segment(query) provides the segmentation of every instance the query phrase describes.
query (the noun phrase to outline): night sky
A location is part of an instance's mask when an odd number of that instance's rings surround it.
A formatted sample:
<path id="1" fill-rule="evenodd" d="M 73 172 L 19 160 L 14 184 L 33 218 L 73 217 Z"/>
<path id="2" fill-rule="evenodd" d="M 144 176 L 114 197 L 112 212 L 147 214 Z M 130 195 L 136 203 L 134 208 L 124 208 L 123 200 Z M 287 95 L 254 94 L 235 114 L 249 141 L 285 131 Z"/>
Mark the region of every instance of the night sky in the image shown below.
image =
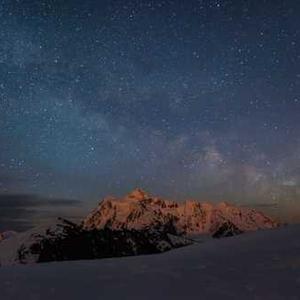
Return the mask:
<path id="1" fill-rule="evenodd" d="M 170 1 L 68 0 L 62 1 L 16 1 L 2 0 L 0 4 L 0 206 L 3 220 L 34 218 L 48 205 L 50 210 L 60 212 L 74 206 L 74 199 L 82 201 L 82 207 L 96 206 L 96 201 L 108 194 L 122 195 L 138 186 L 154 194 L 181 200 L 187 198 L 216 201 L 223 200 L 270 209 L 288 220 L 300 219 L 300 8 L 299 1 L 256 0 L 234 1 Z"/>

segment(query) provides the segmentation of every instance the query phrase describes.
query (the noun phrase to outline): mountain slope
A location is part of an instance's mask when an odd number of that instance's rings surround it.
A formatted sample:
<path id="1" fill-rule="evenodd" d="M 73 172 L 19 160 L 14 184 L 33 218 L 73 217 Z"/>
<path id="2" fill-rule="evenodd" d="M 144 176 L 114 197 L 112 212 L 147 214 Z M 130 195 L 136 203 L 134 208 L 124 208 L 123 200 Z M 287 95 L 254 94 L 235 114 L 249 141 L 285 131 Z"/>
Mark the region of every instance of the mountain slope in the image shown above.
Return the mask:
<path id="1" fill-rule="evenodd" d="M 96 229 L 107 227 L 115 229 L 125 228 L 138 230 L 155 226 L 165 227 L 167 224 L 171 229 L 172 225 L 177 233 L 193 234 L 214 233 L 220 226 L 220 225 L 229 221 L 242 231 L 253 231 L 259 229 L 273 228 L 278 226 L 278 223 L 260 212 L 252 209 L 238 207 L 223 202 L 215 205 L 208 203 L 202 203 L 195 201 L 187 201 L 183 203 L 178 203 L 151 196 L 139 189 L 137 189 L 122 199 L 112 198 L 114 197 L 106 198 L 100 203 L 96 209 L 89 214 L 83 223 L 85 228 L 89 229 L 98 228 Z"/>
<path id="2" fill-rule="evenodd" d="M 0 267 L 0 280 L 1 300 L 36 299 L 50 300 L 57 299 L 68 299 L 77 300 L 82 299 L 129 300 L 163 300 L 167 299 L 178 300 L 186 299 L 191 300 L 205 299 L 212 300 L 216 299 L 229 300 L 250 300 L 254 299 L 263 300 L 294 300 L 299 299 L 300 289 L 300 226 L 288 226 L 272 230 L 253 232 L 225 239 L 211 239 L 205 242 L 167 252 L 163 254 L 99 260 L 55 263 L 29 266 Z"/>
<path id="3" fill-rule="evenodd" d="M 183 237 L 171 235 L 168 231 L 160 229 L 153 228 L 149 230 L 114 230 L 109 228 L 86 230 L 80 225 L 75 224 L 67 220 L 59 219 L 56 224 L 49 226 L 42 226 L 21 234 L 4 241 L 0 245 L 0 265 L 25 264 L 44 262 L 72 260 L 92 259 L 147 254 L 160 253 L 175 248 L 191 244 L 191 241 Z"/>

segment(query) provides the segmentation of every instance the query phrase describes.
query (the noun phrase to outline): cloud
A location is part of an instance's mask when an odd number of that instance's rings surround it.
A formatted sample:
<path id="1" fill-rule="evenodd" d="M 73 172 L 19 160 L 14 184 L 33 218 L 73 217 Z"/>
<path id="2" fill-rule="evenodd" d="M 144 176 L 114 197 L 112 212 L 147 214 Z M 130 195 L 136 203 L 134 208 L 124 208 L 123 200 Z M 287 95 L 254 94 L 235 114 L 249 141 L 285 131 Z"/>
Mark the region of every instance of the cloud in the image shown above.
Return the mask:
<path id="1" fill-rule="evenodd" d="M 207 146 L 205 147 L 204 148 L 204 152 L 202 156 L 202 161 L 210 167 L 218 167 L 224 163 L 224 159 L 222 153 L 214 146 Z"/>
<path id="2" fill-rule="evenodd" d="M 297 179 L 293 178 L 289 178 L 291 179 L 287 179 L 282 182 L 283 187 L 284 186 L 287 186 L 292 187 L 297 186 Z"/>
<path id="3" fill-rule="evenodd" d="M 80 201 L 71 199 L 55 199 L 42 197 L 37 195 L 27 194 L 0 194 L 0 232 L 6 230 L 11 230 L 22 231 L 30 228 L 37 224 L 40 224 L 49 220 L 50 219 L 60 215 L 70 217 L 78 211 L 79 211 L 82 203 Z"/>

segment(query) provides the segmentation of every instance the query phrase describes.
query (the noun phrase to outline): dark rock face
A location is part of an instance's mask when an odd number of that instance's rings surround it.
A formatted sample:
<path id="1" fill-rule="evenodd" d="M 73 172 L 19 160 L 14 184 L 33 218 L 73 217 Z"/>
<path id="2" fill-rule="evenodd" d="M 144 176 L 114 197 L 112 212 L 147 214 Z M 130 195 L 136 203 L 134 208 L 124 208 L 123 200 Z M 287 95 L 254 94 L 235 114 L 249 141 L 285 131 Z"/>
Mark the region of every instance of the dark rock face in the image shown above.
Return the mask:
<path id="1" fill-rule="evenodd" d="M 220 225 L 219 227 L 212 235 L 213 238 L 218 238 L 234 236 L 243 233 L 243 231 L 238 228 L 238 227 L 231 222 L 229 221 L 227 221 Z"/>
<path id="2" fill-rule="evenodd" d="M 183 237 L 170 235 L 169 232 L 163 229 L 159 230 L 151 229 L 147 230 L 113 230 L 109 228 L 88 230 L 84 229 L 80 226 L 66 220 L 62 220 L 54 228 L 47 230 L 45 234 L 34 234 L 30 236 L 30 242 L 20 245 L 17 252 L 17 262 L 25 264 L 29 262 L 42 262 L 89 259 L 94 259 L 135 255 L 159 253 L 190 244 L 189 240 Z"/>

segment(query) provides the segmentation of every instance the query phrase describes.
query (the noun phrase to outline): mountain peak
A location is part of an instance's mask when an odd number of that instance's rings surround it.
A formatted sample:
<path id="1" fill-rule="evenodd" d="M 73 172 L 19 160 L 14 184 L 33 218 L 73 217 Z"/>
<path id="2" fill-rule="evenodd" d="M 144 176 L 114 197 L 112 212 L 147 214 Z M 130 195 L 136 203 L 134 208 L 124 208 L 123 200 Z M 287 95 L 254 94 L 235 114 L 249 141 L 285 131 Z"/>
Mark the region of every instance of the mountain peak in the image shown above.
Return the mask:
<path id="1" fill-rule="evenodd" d="M 137 188 L 132 191 L 132 192 L 128 194 L 126 198 L 134 200 L 138 200 L 139 201 L 144 200 L 150 198 L 148 194 L 143 190 L 139 188 Z"/>
<path id="2" fill-rule="evenodd" d="M 139 230 L 156 226 L 164 227 L 172 225 L 178 232 L 184 232 L 187 234 L 197 234 L 214 232 L 224 220 L 229 221 L 242 231 L 247 231 L 256 230 L 262 228 L 272 228 L 278 226 L 278 223 L 261 213 L 245 208 L 241 208 L 225 203 L 214 204 L 212 203 L 203 203 L 196 201 L 188 201 L 181 203 L 170 201 L 160 198 L 153 197 L 140 188 L 136 188 L 124 198 L 120 198 L 119 201 L 113 201 L 113 204 L 104 202 L 101 202 L 96 211 L 93 211 L 84 221 L 85 228 L 100 228 L 109 227 L 115 229 L 123 228 Z"/>

